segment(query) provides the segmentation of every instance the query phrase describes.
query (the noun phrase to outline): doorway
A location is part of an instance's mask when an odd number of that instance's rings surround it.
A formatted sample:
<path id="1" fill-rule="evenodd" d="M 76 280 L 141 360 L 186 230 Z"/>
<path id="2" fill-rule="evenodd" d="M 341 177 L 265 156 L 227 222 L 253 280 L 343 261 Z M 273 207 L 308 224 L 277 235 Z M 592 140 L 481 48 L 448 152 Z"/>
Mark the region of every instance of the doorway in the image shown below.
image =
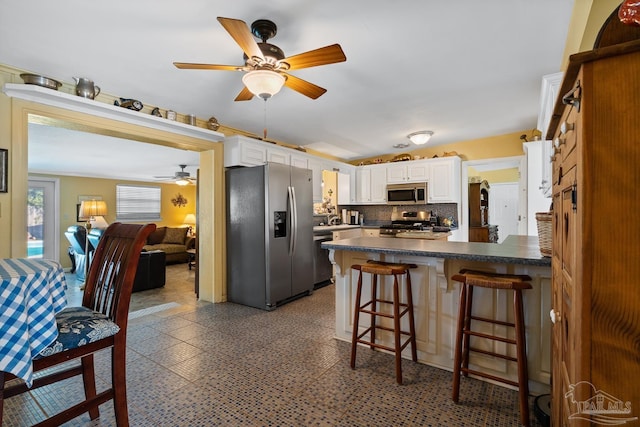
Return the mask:
<path id="1" fill-rule="evenodd" d="M 27 214 L 27 254 L 29 258 L 41 258 L 59 261 L 59 250 L 60 246 L 59 237 L 60 233 L 59 226 L 59 180 L 51 178 L 37 178 L 31 177 L 28 181 Z"/>
<path id="2" fill-rule="evenodd" d="M 469 177 L 477 173 L 484 174 L 490 174 L 511 169 L 515 169 L 517 184 L 510 180 L 512 186 L 508 187 L 509 197 L 500 197 L 503 203 L 502 207 L 494 208 L 493 213 L 490 206 L 490 220 L 492 225 L 498 225 L 498 235 L 500 243 L 510 234 L 526 234 L 526 223 L 521 219 L 526 218 L 526 184 L 523 170 L 526 171 L 526 161 L 524 156 L 507 157 L 466 161 L 462 163 L 462 189 L 461 218 L 459 222 L 462 241 L 468 241 L 469 223 L 469 198 L 468 187 Z M 497 219 L 495 215 L 500 208 L 506 213 L 516 210 L 516 225 L 512 223 L 503 225 L 497 221 L 501 221 L 499 213 Z M 492 188 L 498 183 L 489 181 Z M 509 206 L 504 208 L 505 201 Z"/>

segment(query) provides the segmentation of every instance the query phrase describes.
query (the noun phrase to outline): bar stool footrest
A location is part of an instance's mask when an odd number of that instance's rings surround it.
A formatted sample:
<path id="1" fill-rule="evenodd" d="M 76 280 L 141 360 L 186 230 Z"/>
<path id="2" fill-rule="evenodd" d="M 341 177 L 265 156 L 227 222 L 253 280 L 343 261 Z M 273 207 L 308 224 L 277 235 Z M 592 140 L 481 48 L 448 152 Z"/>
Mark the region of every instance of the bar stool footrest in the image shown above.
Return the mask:
<path id="1" fill-rule="evenodd" d="M 518 358 L 510 356 L 500 353 L 498 353 L 486 350 L 478 349 L 480 348 L 469 347 L 469 351 L 471 351 L 491 356 L 497 357 L 514 362 L 517 362 Z"/>
<path id="2" fill-rule="evenodd" d="M 488 334 L 475 331 L 468 330 L 464 330 L 463 333 L 464 335 L 468 335 L 482 338 L 489 339 L 496 341 L 504 342 L 504 343 L 516 345 L 516 341 L 514 339 L 506 338 Z"/>
<path id="3" fill-rule="evenodd" d="M 511 385 L 515 387 L 519 387 L 519 383 L 511 380 L 500 377 L 490 374 L 482 372 L 467 368 L 462 367 L 460 370 L 464 373 L 482 377 L 490 379 L 495 381 L 500 382 Z"/>

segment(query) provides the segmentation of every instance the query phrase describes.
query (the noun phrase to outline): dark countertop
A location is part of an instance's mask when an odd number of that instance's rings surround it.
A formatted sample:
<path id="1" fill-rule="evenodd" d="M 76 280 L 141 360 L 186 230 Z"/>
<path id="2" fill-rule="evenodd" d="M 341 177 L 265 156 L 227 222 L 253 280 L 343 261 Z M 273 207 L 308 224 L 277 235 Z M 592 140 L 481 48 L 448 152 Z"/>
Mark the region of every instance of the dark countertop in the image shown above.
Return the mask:
<path id="1" fill-rule="evenodd" d="M 551 258 L 544 257 L 540 254 L 538 236 L 518 236 L 510 235 L 501 244 L 473 242 L 454 242 L 434 240 L 368 237 L 362 237 L 323 242 L 321 246 L 326 249 L 379 253 L 398 255 L 409 255 L 451 259 L 460 259 L 474 261 L 542 266 L 551 266 Z"/>

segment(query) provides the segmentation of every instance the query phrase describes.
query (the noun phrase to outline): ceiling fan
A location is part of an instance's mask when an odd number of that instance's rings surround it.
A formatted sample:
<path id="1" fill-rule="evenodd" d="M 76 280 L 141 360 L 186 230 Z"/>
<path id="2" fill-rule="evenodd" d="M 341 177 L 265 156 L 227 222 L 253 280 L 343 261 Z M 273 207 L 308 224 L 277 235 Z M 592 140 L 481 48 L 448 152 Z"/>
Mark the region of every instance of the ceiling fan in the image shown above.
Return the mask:
<path id="1" fill-rule="evenodd" d="M 196 178 L 190 177 L 190 173 L 184 170 L 187 165 L 182 164 L 178 166 L 182 169 L 175 172 L 174 176 L 154 176 L 154 178 L 164 180 L 169 180 L 174 181 L 177 185 L 184 186 L 196 182 Z"/>
<path id="2" fill-rule="evenodd" d="M 334 44 L 286 58 L 284 52 L 277 46 L 266 42 L 277 34 L 277 26 L 271 20 L 261 19 L 253 22 L 250 29 L 244 21 L 230 18 L 218 17 L 218 20 L 244 52 L 244 65 L 239 66 L 174 62 L 175 67 L 182 69 L 196 69 L 238 71 L 246 72 L 242 79 L 245 86 L 234 101 L 242 101 L 251 100 L 256 95 L 266 100 L 280 90 L 283 85 L 315 100 L 325 93 L 326 89 L 292 75 L 288 71 L 324 65 L 346 61 L 346 57 L 339 44 Z M 256 42 L 253 36 L 259 38 L 262 42 Z"/>

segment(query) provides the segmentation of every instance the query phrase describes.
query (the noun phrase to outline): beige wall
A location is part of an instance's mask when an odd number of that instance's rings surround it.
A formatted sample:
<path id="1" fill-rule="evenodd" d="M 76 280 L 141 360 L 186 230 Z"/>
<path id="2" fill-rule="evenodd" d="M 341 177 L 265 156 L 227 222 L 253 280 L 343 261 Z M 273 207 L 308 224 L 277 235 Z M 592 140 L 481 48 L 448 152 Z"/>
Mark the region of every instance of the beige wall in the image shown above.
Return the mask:
<path id="1" fill-rule="evenodd" d="M 30 174 L 29 177 L 54 178 L 59 180 L 60 188 L 60 261 L 64 267 L 70 267 L 71 263 L 69 258 L 65 256 L 69 244 L 64 234 L 69 226 L 83 223 L 77 221 L 76 210 L 79 203 L 79 196 L 84 195 L 98 196 L 106 202 L 108 210 L 105 220 L 109 223 L 116 222 L 116 184 L 124 184 L 161 187 L 161 221 L 154 222 L 159 226 L 183 226 L 183 221 L 186 213 L 196 213 L 196 189 L 194 185 L 180 187 L 174 184 L 139 182 L 92 178 L 84 178 L 65 176 L 37 174 Z M 179 192 L 187 201 L 187 205 L 180 207 L 174 206 L 171 200 L 176 197 Z"/>
<path id="2" fill-rule="evenodd" d="M 497 170 L 487 171 L 477 171 L 472 167 L 468 167 L 468 177 L 480 177 L 481 180 L 485 180 L 490 183 L 510 183 L 519 181 L 519 168 L 510 168 Z"/>
<path id="3" fill-rule="evenodd" d="M 429 147 L 427 143 L 425 148 L 411 149 L 412 145 L 402 152 L 422 158 L 442 157 L 447 153 L 455 153 L 464 160 L 477 160 L 504 157 L 519 156 L 524 154 L 521 137 L 524 133 L 530 141 L 536 135 L 540 132 L 528 130 L 501 135 Z M 359 159 L 350 163 L 358 165 L 362 162 L 366 163 L 381 158 L 383 162 L 389 161 L 399 153 L 395 153 L 372 158 Z"/>

